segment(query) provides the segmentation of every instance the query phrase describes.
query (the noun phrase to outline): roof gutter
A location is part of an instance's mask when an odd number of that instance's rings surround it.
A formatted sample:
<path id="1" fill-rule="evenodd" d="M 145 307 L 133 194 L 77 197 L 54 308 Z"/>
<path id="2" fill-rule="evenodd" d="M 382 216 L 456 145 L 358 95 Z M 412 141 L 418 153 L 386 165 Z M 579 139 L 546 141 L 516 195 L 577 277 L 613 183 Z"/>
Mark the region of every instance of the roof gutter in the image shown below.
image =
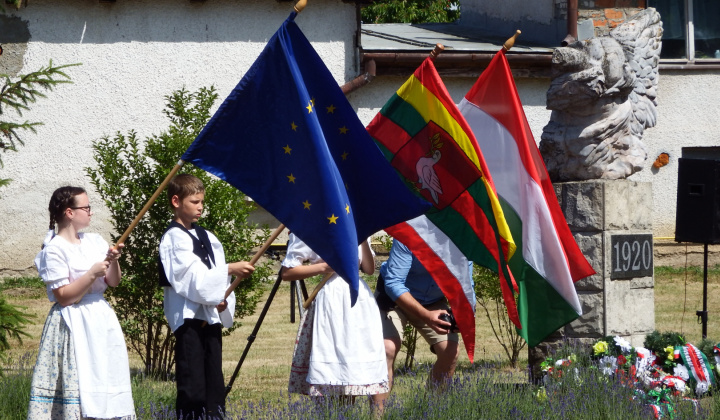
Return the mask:
<path id="1" fill-rule="evenodd" d="M 360 59 L 365 67 L 372 62 L 373 72 L 378 75 L 406 76 L 421 64 L 429 55 L 425 52 L 389 52 L 367 51 L 361 50 Z M 478 53 L 472 53 L 450 50 L 446 50 L 434 59 L 435 66 L 441 75 L 464 77 L 478 77 L 482 70 L 487 67 L 494 56 L 496 52 Z M 506 57 L 511 66 L 514 75 L 521 77 L 549 77 L 552 53 L 507 53 Z"/>
<path id="2" fill-rule="evenodd" d="M 452 50 L 446 50 L 433 60 L 437 67 L 445 67 L 455 64 L 475 64 L 488 65 L 496 53 L 474 53 L 456 52 Z M 428 53 L 424 52 L 420 53 L 384 52 L 362 52 L 363 61 L 373 60 L 381 64 L 397 64 L 401 65 L 414 64 L 418 64 L 428 57 Z M 521 65 L 549 65 L 552 57 L 552 53 L 520 53 L 516 54 L 508 53 L 506 56 L 509 62 Z"/>

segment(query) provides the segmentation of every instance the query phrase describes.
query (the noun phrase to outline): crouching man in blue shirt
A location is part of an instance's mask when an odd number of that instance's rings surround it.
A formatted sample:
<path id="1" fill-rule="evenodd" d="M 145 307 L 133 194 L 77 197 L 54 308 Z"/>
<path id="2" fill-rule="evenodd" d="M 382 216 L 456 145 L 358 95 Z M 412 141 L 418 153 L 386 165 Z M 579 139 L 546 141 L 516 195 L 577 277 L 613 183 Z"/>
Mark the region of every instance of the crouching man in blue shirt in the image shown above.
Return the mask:
<path id="1" fill-rule="evenodd" d="M 407 323 L 412 324 L 430 346 L 431 351 L 438 356 L 432 370 L 431 379 L 433 384 L 438 384 L 447 380 L 453 376 L 457 363 L 459 351 L 457 330 L 450 331 L 451 324 L 439 318 L 449 312 L 448 301 L 429 273 L 404 244 L 395 239 L 388 260 L 381 265 L 376 294 L 383 324 L 383 332 L 388 366 L 389 382 L 392 387 L 394 362 L 401 346 L 402 334 Z"/>

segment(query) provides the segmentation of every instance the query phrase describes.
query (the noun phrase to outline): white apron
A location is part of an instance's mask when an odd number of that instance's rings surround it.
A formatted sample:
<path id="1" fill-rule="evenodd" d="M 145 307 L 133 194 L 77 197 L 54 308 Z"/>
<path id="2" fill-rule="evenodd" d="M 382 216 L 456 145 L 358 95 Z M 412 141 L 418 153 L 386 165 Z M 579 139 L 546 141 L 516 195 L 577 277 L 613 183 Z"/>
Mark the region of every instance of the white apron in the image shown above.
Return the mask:
<path id="1" fill-rule="evenodd" d="M 99 418 L 111 418 L 129 416 L 134 416 L 134 404 L 132 399 L 128 357 L 123 334 L 115 313 L 101 294 L 86 294 L 80 303 L 62 308 L 61 313 L 72 335 L 76 358 L 80 395 L 80 406 L 84 417 Z"/>

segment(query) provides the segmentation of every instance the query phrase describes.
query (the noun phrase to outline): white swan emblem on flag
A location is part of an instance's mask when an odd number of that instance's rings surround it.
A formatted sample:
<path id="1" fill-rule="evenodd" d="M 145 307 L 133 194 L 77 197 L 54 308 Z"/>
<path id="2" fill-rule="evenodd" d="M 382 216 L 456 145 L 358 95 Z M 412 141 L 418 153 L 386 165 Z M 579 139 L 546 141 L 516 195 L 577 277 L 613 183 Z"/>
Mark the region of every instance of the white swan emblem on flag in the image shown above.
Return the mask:
<path id="1" fill-rule="evenodd" d="M 416 164 L 416 169 L 419 179 L 418 181 L 423 189 L 428 189 L 432 197 L 436 204 L 439 202 L 438 195 L 443 193 L 438 177 L 433 166 L 438 162 L 441 157 L 441 153 L 440 150 L 435 150 L 431 157 L 421 157 Z"/>

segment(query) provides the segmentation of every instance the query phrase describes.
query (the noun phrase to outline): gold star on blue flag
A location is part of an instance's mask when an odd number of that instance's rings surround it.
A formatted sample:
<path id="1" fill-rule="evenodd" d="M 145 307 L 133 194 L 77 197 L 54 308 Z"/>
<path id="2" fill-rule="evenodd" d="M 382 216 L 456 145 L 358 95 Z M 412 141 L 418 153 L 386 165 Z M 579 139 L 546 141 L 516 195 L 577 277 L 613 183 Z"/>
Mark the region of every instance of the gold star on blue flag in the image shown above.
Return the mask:
<path id="1" fill-rule="evenodd" d="M 228 182 L 252 198 L 298 236 L 350 284 L 352 303 L 356 301 L 359 281 L 357 245 L 375 232 L 424 213 L 431 205 L 408 189 L 370 137 L 331 74 L 302 32 L 293 21 L 297 12 L 293 12 L 269 41 L 264 50 L 186 152 L 182 158 Z M 329 112 L 314 112 L 317 108 Z"/>

